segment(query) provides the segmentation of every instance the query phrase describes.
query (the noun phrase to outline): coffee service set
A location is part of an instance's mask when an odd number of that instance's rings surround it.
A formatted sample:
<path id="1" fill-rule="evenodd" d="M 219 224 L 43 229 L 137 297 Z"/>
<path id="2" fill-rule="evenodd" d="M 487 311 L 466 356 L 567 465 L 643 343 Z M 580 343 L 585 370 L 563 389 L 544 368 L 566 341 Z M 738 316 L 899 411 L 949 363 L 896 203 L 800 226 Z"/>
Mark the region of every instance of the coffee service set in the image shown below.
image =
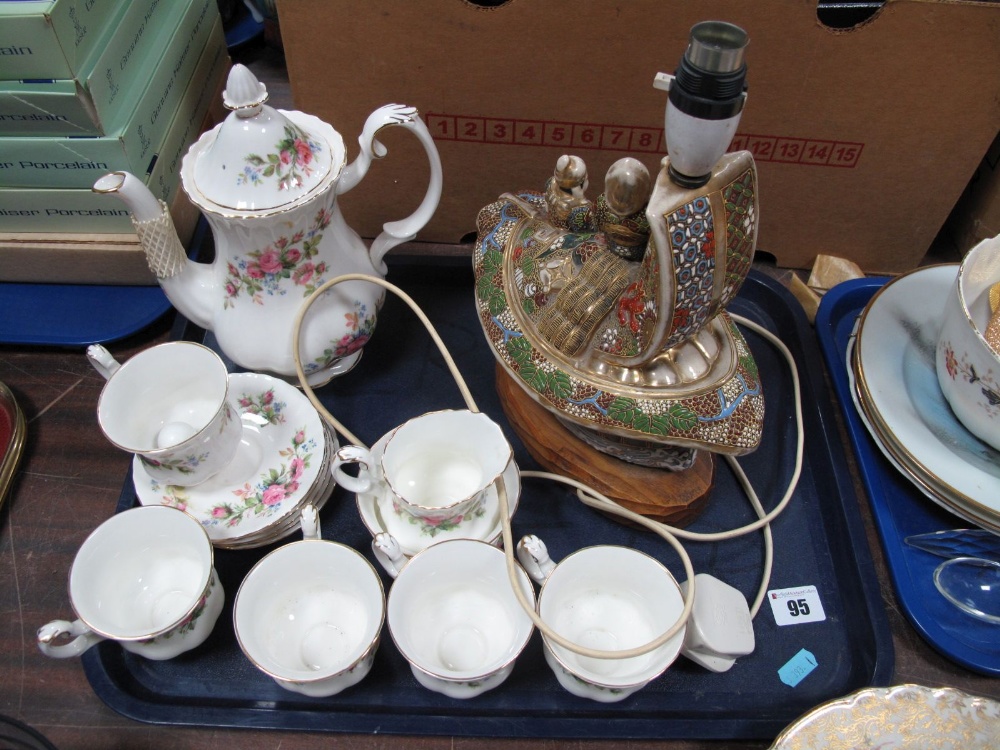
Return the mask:
<path id="1" fill-rule="evenodd" d="M 75 656 L 106 638 L 147 659 L 169 659 L 203 644 L 223 609 L 224 594 L 213 564 L 216 550 L 256 549 L 302 533 L 265 554 L 242 580 L 232 606 L 235 637 L 248 660 L 283 688 L 315 697 L 331 696 L 363 680 L 375 659 L 384 627 L 420 685 L 452 698 L 472 698 L 503 683 L 537 626 L 548 665 L 566 691 L 598 702 L 620 701 L 666 672 L 680 653 L 712 672 L 724 672 L 755 649 L 751 611 L 744 594 L 708 574 L 695 574 L 683 547 L 666 527 L 656 530 L 680 555 L 687 577 L 681 584 L 662 563 L 637 550 L 611 545 L 586 546 L 556 563 L 534 534 L 513 542 L 510 523 L 521 499 L 521 473 L 501 427 L 477 408 L 429 321 L 421 317 L 452 370 L 468 408 L 427 413 L 401 424 L 368 448 L 328 414 L 312 390 L 357 366 L 387 292 L 407 296 L 385 280 L 387 250 L 414 238 L 435 211 L 442 191 L 441 161 L 415 109 L 395 104 L 377 109 L 364 124 L 358 157 L 348 165 L 341 135 L 314 116 L 268 107 L 266 88 L 243 66 L 235 65 L 223 94 L 230 116 L 194 143 L 180 166 L 183 189 L 209 220 L 217 256 L 210 264 L 188 260 L 165 207 L 132 174 L 111 173 L 94 186 L 126 202 L 152 269 L 173 305 L 193 323 L 213 332 L 221 352 L 241 371 L 230 373 L 220 354 L 198 343 L 178 341 L 153 346 L 119 365 L 101 345 L 87 350 L 92 364 L 106 379 L 97 407 L 98 423 L 110 443 L 133 455 L 132 475 L 139 504 L 103 522 L 80 547 L 69 574 L 69 598 L 76 620 L 51 622 L 38 631 L 38 645 L 49 657 Z M 595 203 L 585 199 L 586 169 L 577 157 L 562 157 L 544 193 L 506 195 L 483 211 L 474 258 L 480 319 L 500 363 L 517 377 L 544 371 L 567 388 L 537 390 L 565 422 L 605 448 L 682 464 L 694 449 L 739 456 L 759 441 L 764 402 L 747 345 L 724 309 L 746 275 L 756 240 L 756 173 L 749 153 L 725 154 L 743 106 L 746 34 L 728 23 L 697 24 L 677 77 L 658 75 L 655 86 L 670 91 L 666 117 L 670 152 L 650 197 L 650 176 L 628 159 L 611 167 L 606 192 Z M 429 186 L 417 211 L 387 225 L 369 247 L 346 225 L 335 198 L 355 186 L 386 149 L 375 137 L 386 126 L 400 126 L 416 135 L 430 162 Z M 649 423 L 684 409 L 706 411 L 704 392 L 728 394 L 734 407 L 701 434 L 702 419 L 675 420 L 670 430 L 646 431 L 564 405 L 582 382 L 650 410 Z M 358 550 L 321 536 L 318 515 L 337 483 L 353 494 L 383 576 Z M 694 112 L 708 97 L 721 101 L 707 113 Z M 692 83 L 714 87 L 693 96 L 684 88 Z"/>

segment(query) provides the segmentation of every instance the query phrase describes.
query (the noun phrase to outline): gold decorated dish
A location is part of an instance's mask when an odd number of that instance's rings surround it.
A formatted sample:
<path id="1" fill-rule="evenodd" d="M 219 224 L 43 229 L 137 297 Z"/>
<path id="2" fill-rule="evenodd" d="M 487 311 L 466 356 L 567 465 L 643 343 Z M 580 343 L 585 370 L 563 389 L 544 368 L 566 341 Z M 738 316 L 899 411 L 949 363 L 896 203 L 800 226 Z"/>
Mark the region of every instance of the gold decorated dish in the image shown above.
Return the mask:
<path id="1" fill-rule="evenodd" d="M 885 750 L 935 747 L 940 750 L 993 750 L 1000 732 L 1000 703 L 991 699 L 970 695 L 952 688 L 932 688 L 909 684 L 884 688 L 868 688 L 818 706 L 789 726 L 776 739 L 770 750 L 800 750 L 819 748 L 830 750 L 860 750 L 877 748 Z"/>
<path id="2" fill-rule="evenodd" d="M 11 485 L 16 467 L 24 448 L 26 425 L 24 417 L 12 393 L 6 385 L 0 382 L 0 505 L 1 507 Z"/>

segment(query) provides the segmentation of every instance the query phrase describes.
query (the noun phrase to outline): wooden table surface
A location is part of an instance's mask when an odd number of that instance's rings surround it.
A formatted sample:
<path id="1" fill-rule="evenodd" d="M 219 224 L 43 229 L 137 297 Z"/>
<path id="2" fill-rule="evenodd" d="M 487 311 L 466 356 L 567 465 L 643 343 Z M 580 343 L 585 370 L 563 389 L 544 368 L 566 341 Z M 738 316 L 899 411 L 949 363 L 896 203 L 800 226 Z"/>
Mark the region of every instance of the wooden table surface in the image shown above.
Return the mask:
<path id="1" fill-rule="evenodd" d="M 770 742 L 633 742 L 501 740 L 293 734 L 272 731 L 193 729 L 145 725 L 122 717 L 104 705 L 91 688 L 77 659 L 53 660 L 42 655 L 35 644 L 36 628 L 52 619 L 72 617 L 67 594 L 68 571 L 79 545 L 116 507 L 130 458 L 107 443 L 96 422 L 96 405 L 104 380 L 88 363 L 82 350 L 23 346 L 0 346 L 0 380 L 12 390 L 27 418 L 28 432 L 25 452 L 0 516 L 0 712 L 36 727 L 59 748 L 201 748 L 233 746 L 244 748 L 293 748 L 333 745 L 345 748 L 407 747 L 424 749 L 451 748 L 589 748 L 593 747 L 664 748 L 763 748 Z M 858 492 L 878 573 L 893 635 L 896 667 L 893 682 L 952 687 L 1000 699 L 1000 681 L 971 673 L 938 655 L 920 637 L 899 612 L 862 487 Z M 129 339 L 107 346 L 118 360 L 169 338 L 170 316 Z"/>

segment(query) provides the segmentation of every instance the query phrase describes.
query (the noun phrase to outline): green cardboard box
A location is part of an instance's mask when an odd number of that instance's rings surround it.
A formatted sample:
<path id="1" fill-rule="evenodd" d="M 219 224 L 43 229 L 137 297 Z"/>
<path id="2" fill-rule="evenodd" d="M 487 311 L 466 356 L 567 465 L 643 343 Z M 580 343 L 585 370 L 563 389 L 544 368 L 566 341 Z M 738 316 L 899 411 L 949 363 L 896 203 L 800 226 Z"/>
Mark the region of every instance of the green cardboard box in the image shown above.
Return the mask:
<path id="1" fill-rule="evenodd" d="M 172 2 L 165 0 L 132 0 L 121 7 L 103 39 L 72 80 L 42 80 L 0 81 L 0 135 L 112 135 L 126 123 L 136 103 L 192 1 Z"/>
<path id="2" fill-rule="evenodd" d="M 0 187 L 0 234 L 25 233 L 73 233 L 90 234 L 134 232 L 128 212 L 123 203 L 111 197 L 94 193 L 89 186 L 84 188 L 49 189 Z M 204 52 L 177 107 L 169 113 L 174 115 L 165 137 L 148 172 L 139 173 L 155 195 L 171 204 L 179 187 L 179 161 L 197 138 L 206 115 L 217 97 L 229 68 L 229 60 L 224 48 L 215 47 Z M 10 251 L 5 249 L 0 267 L 0 278 L 11 278 L 4 268 L 19 263 Z"/>
<path id="3" fill-rule="evenodd" d="M 115 135 L 87 137 L 12 137 L 0 139 L 0 187 L 90 188 L 97 179 L 109 171 L 123 170 L 139 174 L 146 174 L 149 163 L 162 141 L 189 81 L 194 79 L 195 71 L 203 52 L 212 50 L 220 58 L 226 55 L 224 33 L 214 0 L 194 0 L 189 7 L 168 47 L 151 77 L 128 122 Z"/>
<path id="4" fill-rule="evenodd" d="M 125 4 L 123 0 L 5 0 L 0 3 L 0 79 L 74 79 L 82 70 L 82 66 L 108 30 L 112 18 Z"/>

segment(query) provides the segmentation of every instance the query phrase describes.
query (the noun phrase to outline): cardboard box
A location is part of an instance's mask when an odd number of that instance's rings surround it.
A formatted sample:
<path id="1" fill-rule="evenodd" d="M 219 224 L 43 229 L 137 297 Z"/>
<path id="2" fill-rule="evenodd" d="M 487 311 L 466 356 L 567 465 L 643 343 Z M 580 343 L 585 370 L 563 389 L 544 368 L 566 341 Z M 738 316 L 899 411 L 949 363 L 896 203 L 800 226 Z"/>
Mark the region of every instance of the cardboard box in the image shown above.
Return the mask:
<path id="1" fill-rule="evenodd" d="M 353 159 L 366 115 L 388 101 L 417 106 L 435 138 L 444 164 L 444 192 L 438 212 L 417 239 L 457 244 L 474 232 L 477 211 L 505 191 L 543 187 L 561 153 L 577 153 L 588 163 L 592 198 L 601 192 L 607 167 L 621 156 L 634 155 L 658 172 L 666 94 L 651 87 L 655 73 L 675 71 L 694 23 L 709 19 L 728 20 L 748 30 L 749 99 L 734 146 L 753 150 L 758 161 L 761 222 L 758 248 L 786 267 L 809 268 L 818 254 L 842 256 L 871 272 L 899 272 L 919 264 L 996 133 L 1000 111 L 1000 5 L 959 1 L 889 0 L 871 21 L 849 30 L 832 30 L 817 21 L 816 3 L 799 0 L 635 0 L 626 4 L 583 0 L 571 4 L 509 1 L 495 8 L 451 0 L 350 2 L 346 0 L 287 0 L 278 6 L 294 106 L 327 120 L 343 134 Z M 379 134 L 389 153 L 341 203 L 347 222 L 365 236 L 375 236 L 385 221 L 401 218 L 414 209 L 423 195 L 427 172 L 422 151 L 408 133 L 388 128 Z"/>
<path id="2" fill-rule="evenodd" d="M 950 216 L 946 227 L 952 240 L 963 255 L 982 240 L 1000 236 L 1000 133 L 992 145 L 973 176 Z"/>
<path id="3" fill-rule="evenodd" d="M 45 127 L 48 134 L 77 135 L 104 135 L 113 133 L 123 126 L 173 35 L 189 3 L 164 0 L 133 0 L 124 4 L 101 40 L 73 80 L 29 80 L 0 82 L 0 135 L 15 135 L 24 123 Z M 33 114 L 40 119 L 24 121 L 18 118 Z"/>
<path id="4" fill-rule="evenodd" d="M 0 5 L 0 74 L 3 79 L 74 79 L 81 71 L 84 61 L 104 35 L 114 14 L 123 5 L 123 0 L 4 0 Z"/>
<path id="5" fill-rule="evenodd" d="M 81 188 L 89 189 L 98 178 L 111 171 L 123 170 L 138 174 L 145 174 L 166 133 L 203 51 L 210 47 L 222 55 L 225 50 L 224 33 L 215 0 L 198 0 L 188 3 L 189 9 L 177 26 L 177 31 L 152 74 L 128 121 L 115 135 L 78 138 L 36 136 L 0 138 L 0 187 Z"/>
<path id="6" fill-rule="evenodd" d="M 46 220 L 14 219 L 4 216 L 4 197 L 16 200 L 17 194 L 37 192 L 23 189 L 0 190 L 0 281 L 113 284 L 156 284 L 136 236 L 123 204 L 111 197 L 96 195 L 89 190 L 53 191 L 71 194 L 86 211 L 108 211 L 106 218 L 68 215 Z M 201 215 L 178 185 L 180 160 L 201 133 L 215 126 L 227 114 L 222 105 L 222 93 L 229 68 L 229 56 L 224 47 L 205 50 L 176 113 L 167 138 L 146 181 L 151 190 L 170 204 L 172 216 L 182 242 L 188 242 Z M 101 228 L 109 223 L 114 228 L 109 232 Z"/>

